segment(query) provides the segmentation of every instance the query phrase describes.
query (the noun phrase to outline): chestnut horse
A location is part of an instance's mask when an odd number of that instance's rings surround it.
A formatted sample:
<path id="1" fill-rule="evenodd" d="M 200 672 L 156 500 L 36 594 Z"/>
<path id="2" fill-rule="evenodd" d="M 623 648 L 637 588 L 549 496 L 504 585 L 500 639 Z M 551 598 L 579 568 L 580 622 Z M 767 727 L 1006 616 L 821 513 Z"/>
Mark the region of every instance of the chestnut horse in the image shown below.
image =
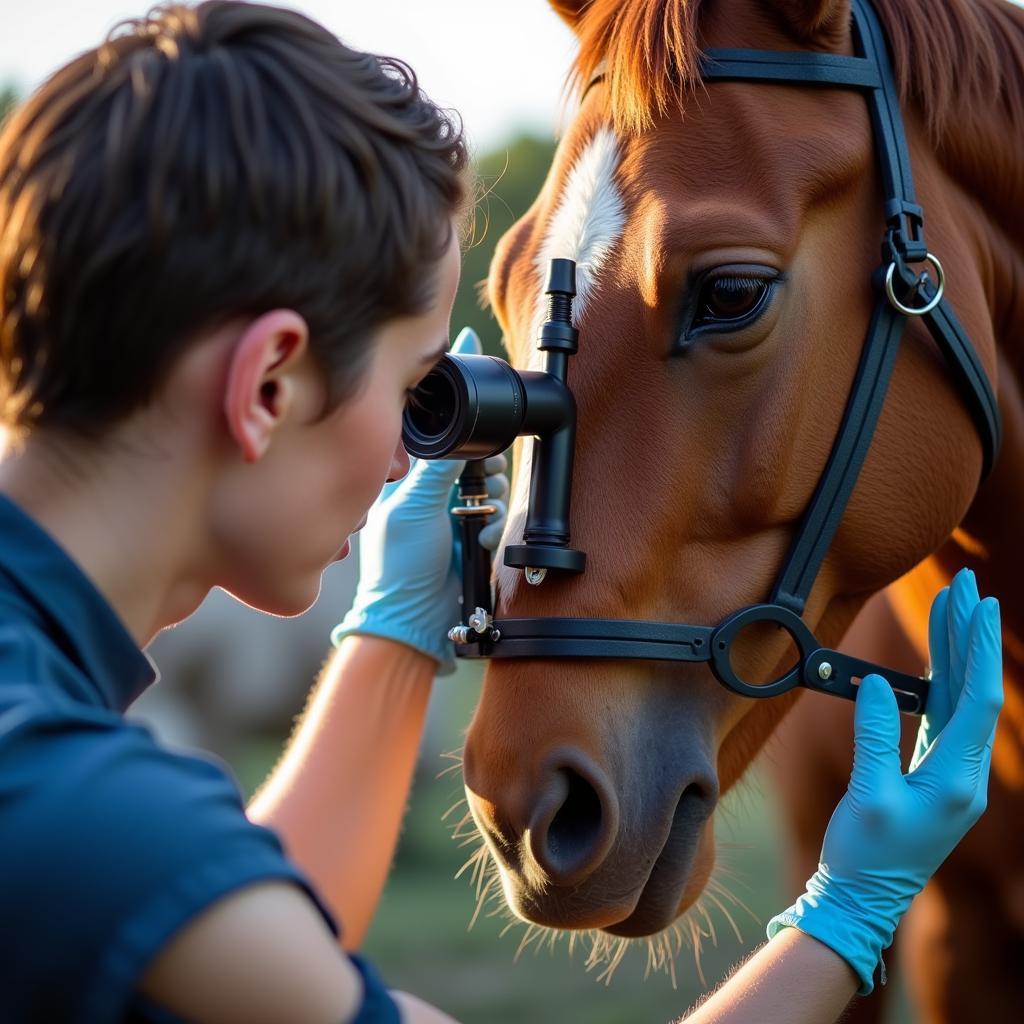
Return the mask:
<path id="1" fill-rule="evenodd" d="M 496 617 L 571 616 L 714 624 L 733 610 L 765 599 L 829 454 L 864 342 L 883 228 L 875 145 L 863 96 L 845 89 L 742 82 L 698 83 L 699 46 L 852 52 L 848 0 L 551 0 L 580 39 L 574 78 L 586 88 L 538 199 L 498 245 L 489 280 L 490 297 L 515 366 L 531 365 L 545 268 L 552 255 L 578 260 L 580 349 L 569 374 L 580 412 L 572 508 L 573 546 L 588 551 L 587 573 L 528 586 L 518 570 L 496 572 Z M 927 238 L 946 267 L 946 293 L 996 389 L 1005 433 L 996 468 L 982 485 L 979 435 L 942 357 L 920 321 L 908 325 L 871 450 L 806 607 L 805 619 L 823 646 L 838 645 L 870 598 L 887 588 L 895 615 L 876 601 L 855 653 L 892 665 L 882 641 L 913 645 L 912 671 L 923 671 L 927 605 L 962 564 L 975 569 L 981 591 L 1002 601 L 1007 694 L 994 751 L 988 812 L 939 872 L 915 912 L 911 981 L 925 1021 L 1009 1020 L 1024 1014 L 1024 689 L 1024 609 L 1019 531 L 1024 512 L 1024 12 L 999 0 L 877 0 L 899 82 L 918 198 L 927 213 Z M 490 663 L 465 748 L 464 773 L 470 807 L 513 913 L 536 925 L 626 937 L 657 935 L 695 902 L 712 877 L 716 859 L 713 811 L 798 699 L 748 700 L 723 689 L 703 664 L 509 659 Z M 849 776 L 849 704 L 811 697 L 814 729 L 791 733 L 787 747 L 802 759 L 799 821 L 816 857 L 825 823 Z M 766 680 L 780 673 L 786 654 L 775 631 L 749 656 Z M 518 541 L 526 502 L 525 475 L 519 472 L 505 539 Z"/>

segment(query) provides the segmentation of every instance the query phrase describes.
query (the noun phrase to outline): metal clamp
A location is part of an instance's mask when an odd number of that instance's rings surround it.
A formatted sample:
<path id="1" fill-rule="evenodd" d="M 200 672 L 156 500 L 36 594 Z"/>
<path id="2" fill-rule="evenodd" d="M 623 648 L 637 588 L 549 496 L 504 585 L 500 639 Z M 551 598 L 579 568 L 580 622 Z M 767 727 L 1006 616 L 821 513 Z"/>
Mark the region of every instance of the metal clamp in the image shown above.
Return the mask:
<path id="1" fill-rule="evenodd" d="M 491 642 L 497 642 L 501 636 L 501 631 L 492 625 L 493 620 L 491 614 L 481 607 L 477 607 L 467 620 L 467 624 L 462 624 L 452 627 L 448 633 L 448 639 L 455 643 L 464 645 L 477 642 L 485 638 Z"/>
<path id="2" fill-rule="evenodd" d="M 485 505 L 476 503 L 479 499 L 472 498 L 467 500 L 467 504 L 463 506 L 457 506 L 450 509 L 450 514 L 457 517 L 484 515 L 492 515 L 497 513 L 498 509 L 492 505 Z"/>
<path id="3" fill-rule="evenodd" d="M 923 316 L 935 309 L 943 298 L 945 282 L 944 270 L 940 261 L 929 251 L 924 259 L 934 266 L 937 276 L 937 289 L 935 294 L 927 304 L 921 307 L 910 307 L 904 304 L 896 297 L 893 286 L 894 277 L 898 261 L 893 260 L 887 268 L 885 280 L 885 291 L 890 304 L 901 313 L 907 316 Z M 916 284 L 922 284 L 927 273 L 923 271 Z"/>

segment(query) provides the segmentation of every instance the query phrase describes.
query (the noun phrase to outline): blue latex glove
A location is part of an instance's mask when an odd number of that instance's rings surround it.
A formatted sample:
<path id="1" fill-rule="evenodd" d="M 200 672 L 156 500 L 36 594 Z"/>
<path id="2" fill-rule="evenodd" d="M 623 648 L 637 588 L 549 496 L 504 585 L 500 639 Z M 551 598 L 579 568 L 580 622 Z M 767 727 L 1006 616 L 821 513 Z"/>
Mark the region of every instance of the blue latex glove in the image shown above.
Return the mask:
<path id="1" fill-rule="evenodd" d="M 861 979 L 860 995 L 872 991 L 874 971 L 909 903 L 984 811 L 996 720 L 1002 704 L 1002 675 L 999 606 L 993 597 L 980 602 L 973 573 L 963 569 L 936 598 L 931 609 L 929 638 L 933 672 L 927 705 L 910 771 L 902 775 L 899 750 L 900 726 L 897 706 L 890 686 L 878 674 L 864 677 L 856 699 L 854 764 L 849 789 L 837 807 L 826 830 L 818 868 L 797 903 L 768 922 L 768 938 L 790 925 L 818 939 L 848 961 Z"/>
<path id="2" fill-rule="evenodd" d="M 460 621 L 461 562 L 454 543 L 457 534 L 449 509 L 453 486 L 466 464 L 458 460 L 416 460 L 404 479 L 387 485 L 369 513 L 367 522 L 359 536 L 360 576 L 353 606 L 330 636 L 336 646 L 344 636 L 356 633 L 380 636 L 406 644 L 437 660 L 440 676 L 454 671 L 454 647 L 447 637 L 448 630 Z M 498 545 L 505 522 L 508 486 L 506 458 L 500 454 L 485 462 L 488 495 L 498 511 L 480 534 L 481 543 L 492 550 Z M 476 334 L 468 328 L 461 332 L 451 350 L 456 353 L 479 353 L 482 347 Z"/>

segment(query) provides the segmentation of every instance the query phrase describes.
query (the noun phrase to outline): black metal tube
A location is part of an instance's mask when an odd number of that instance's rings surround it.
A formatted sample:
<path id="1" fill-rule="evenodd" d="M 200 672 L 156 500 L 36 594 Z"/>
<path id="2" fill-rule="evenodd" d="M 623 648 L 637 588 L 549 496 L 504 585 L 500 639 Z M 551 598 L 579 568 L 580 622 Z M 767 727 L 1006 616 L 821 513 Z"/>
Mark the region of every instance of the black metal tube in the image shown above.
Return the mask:
<path id="1" fill-rule="evenodd" d="M 575 415 L 572 421 L 560 430 L 534 441 L 530 490 L 530 506 L 524 529 L 524 541 L 528 544 L 537 543 L 564 546 L 570 541 L 570 514 L 571 484 L 575 436 Z"/>
<path id="2" fill-rule="evenodd" d="M 542 436 L 559 429 L 575 416 L 574 401 L 570 391 L 562 380 L 542 371 L 521 371 L 519 375 L 523 382 L 526 400 L 525 413 L 519 428 L 519 434 L 523 436 L 538 435 Z"/>
<path id="3" fill-rule="evenodd" d="M 483 460 L 469 460 L 458 481 L 458 494 L 461 501 L 461 508 L 458 516 L 462 554 L 462 622 L 466 622 L 477 608 L 482 608 L 489 613 L 493 610 L 490 590 L 491 565 L 490 552 L 479 544 L 479 534 L 490 518 L 488 514 L 467 512 L 476 502 L 486 507 L 487 501 L 486 478 Z"/>

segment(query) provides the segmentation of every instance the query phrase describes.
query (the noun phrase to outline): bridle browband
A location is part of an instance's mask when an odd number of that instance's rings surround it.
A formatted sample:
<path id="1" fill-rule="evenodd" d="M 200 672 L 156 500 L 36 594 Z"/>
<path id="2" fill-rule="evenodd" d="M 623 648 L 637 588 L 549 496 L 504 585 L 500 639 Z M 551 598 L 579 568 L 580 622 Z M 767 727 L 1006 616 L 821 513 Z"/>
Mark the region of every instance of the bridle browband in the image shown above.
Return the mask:
<path id="1" fill-rule="evenodd" d="M 867 95 L 884 195 L 885 230 L 881 265 L 875 274 L 876 301 L 851 392 L 828 460 L 767 603 L 742 608 L 714 627 L 658 622 L 557 617 L 491 620 L 489 584 L 489 555 L 478 546 L 463 557 L 474 559 L 475 585 L 464 587 L 465 624 L 451 631 L 461 658 L 605 658 L 707 663 L 720 682 L 739 694 L 758 698 L 775 696 L 799 685 L 853 700 L 857 681 L 870 672 L 880 672 L 891 683 L 902 711 L 924 713 L 929 680 L 897 672 L 820 646 L 801 617 L 808 596 L 850 499 L 879 418 L 907 318 L 913 316 L 923 319 L 947 361 L 978 430 L 983 445 L 983 479 L 992 469 L 1000 443 L 1000 419 L 995 397 L 975 351 L 944 296 L 944 270 L 925 245 L 923 209 L 915 202 L 909 154 L 884 31 L 868 0 L 852 0 L 855 57 L 809 52 L 783 52 L 739 49 L 711 49 L 704 53 L 700 72 L 705 80 L 793 83 L 857 89 Z M 799 663 L 770 684 L 755 686 L 738 677 L 731 664 L 731 644 L 743 628 L 768 621 L 788 631 L 799 651 Z M 927 272 L 915 272 L 913 264 L 930 263 L 937 273 L 934 286 Z"/>

